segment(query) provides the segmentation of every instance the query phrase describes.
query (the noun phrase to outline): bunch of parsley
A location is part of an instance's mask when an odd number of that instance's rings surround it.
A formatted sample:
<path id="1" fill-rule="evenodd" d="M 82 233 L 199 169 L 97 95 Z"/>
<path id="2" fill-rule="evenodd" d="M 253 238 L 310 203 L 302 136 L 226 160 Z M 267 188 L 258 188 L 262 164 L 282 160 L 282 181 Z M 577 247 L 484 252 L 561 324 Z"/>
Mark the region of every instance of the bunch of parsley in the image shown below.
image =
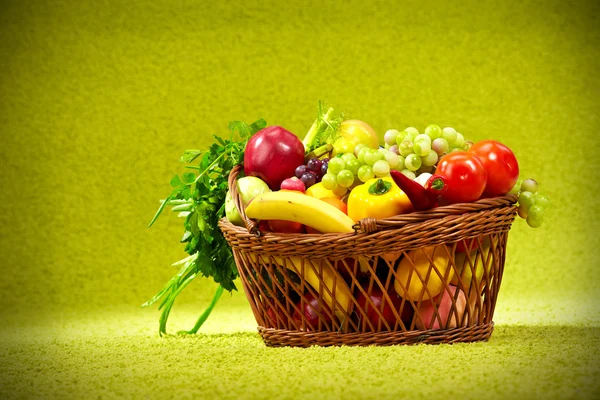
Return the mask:
<path id="1" fill-rule="evenodd" d="M 214 134 L 215 141 L 207 151 L 193 150 L 186 150 L 180 160 L 187 165 L 199 159 L 199 165 L 189 165 L 185 167 L 196 171 L 173 176 L 170 183 L 174 190 L 165 198 L 148 226 L 152 226 L 167 205 L 184 220 L 184 233 L 180 241 L 185 244 L 185 251 L 189 256 L 173 264 L 181 268 L 156 295 L 141 306 L 147 307 L 162 299 L 158 309 L 162 311 L 159 321 L 159 334 L 166 334 L 167 321 L 172 307 L 176 298 L 197 276 L 212 277 L 218 286 L 211 302 L 191 330 L 178 333 L 195 334 L 210 314 L 224 290 L 231 291 L 236 289 L 234 281 L 238 276 L 238 271 L 230 248 L 218 227 L 218 222 L 225 214 L 224 204 L 228 186 L 228 176 L 234 166 L 243 164 L 244 152 L 247 142 L 252 135 L 266 126 L 265 120 L 260 119 L 249 125 L 240 121 L 231 121 L 228 127 L 231 132 L 229 139 L 224 139 Z"/>

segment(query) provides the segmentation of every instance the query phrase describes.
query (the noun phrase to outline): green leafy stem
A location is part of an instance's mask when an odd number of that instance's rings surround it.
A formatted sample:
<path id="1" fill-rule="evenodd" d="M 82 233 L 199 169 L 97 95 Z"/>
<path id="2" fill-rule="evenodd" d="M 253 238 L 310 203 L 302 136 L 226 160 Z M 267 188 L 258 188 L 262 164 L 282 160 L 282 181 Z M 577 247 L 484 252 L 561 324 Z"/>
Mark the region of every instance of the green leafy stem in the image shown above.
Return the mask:
<path id="1" fill-rule="evenodd" d="M 212 278 L 218 285 L 213 298 L 192 329 L 179 331 L 180 334 L 194 334 L 199 330 L 214 309 L 224 290 L 231 291 L 236 289 L 234 281 L 239 275 L 230 247 L 218 227 L 218 222 L 224 215 L 224 202 L 228 187 L 228 177 L 231 170 L 235 165 L 242 165 L 245 146 L 252 135 L 265 127 L 266 123 L 262 118 L 249 125 L 240 121 L 231 121 L 228 126 L 231 133 L 229 139 L 224 139 L 214 134 L 215 141 L 207 151 L 186 150 L 179 160 L 184 163 L 191 163 L 198 159 L 200 164 L 186 167 L 198 172 L 188 172 L 173 177 L 170 182 L 173 189 L 165 199 L 160 201 L 160 205 L 148 226 L 152 226 L 168 205 L 180 217 L 184 218 L 184 233 L 179 242 L 185 243 L 185 251 L 190 255 L 172 265 L 182 267 L 158 293 L 141 306 L 148 307 L 161 300 L 158 309 L 162 311 L 159 320 L 159 335 L 167 334 L 167 322 L 177 296 L 198 276 Z"/>

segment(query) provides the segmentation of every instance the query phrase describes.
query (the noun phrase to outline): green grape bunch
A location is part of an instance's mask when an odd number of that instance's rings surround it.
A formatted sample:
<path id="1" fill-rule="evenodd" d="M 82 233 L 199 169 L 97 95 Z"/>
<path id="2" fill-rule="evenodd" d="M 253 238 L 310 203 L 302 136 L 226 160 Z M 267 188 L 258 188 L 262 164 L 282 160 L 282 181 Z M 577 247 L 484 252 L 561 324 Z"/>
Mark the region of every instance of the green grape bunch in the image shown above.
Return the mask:
<path id="1" fill-rule="evenodd" d="M 550 200 L 548 196 L 540 192 L 538 182 L 533 179 L 529 178 L 524 180 L 518 180 L 510 193 L 518 195 L 518 215 L 525 220 L 530 227 L 536 228 L 542 225 L 545 212 L 550 206 Z"/>
<path id="2" fill-rule="evenodd" d="M 463 135 L 451 127 L 446 127 L 442 129 L 439 125 L 431 124 L 426 127 L 422 134 L 415 127 L 408 127 L 402 131 L 395 129 L 388 130 L 384 135 L 385 148 L 399 155 L 400 161 L 398 170 L 413 179 L 423 173 L 432 173 L 435 169 L 438 162 L 444 155 L 454 151 L 468 150 L 472 142 L 466 141 Z"/>
<path id="3" fill-rule="evenodd" d="M 446 154 L 453 151 L 467 150 L 472 142 L 465 141 L 464 136 L 453 128 L 447 127 L 442 129 L 439 125 L 431 124 L 421 134 L 415 127 L 408 127 L 402 131 L 395 129 L 388 130 L 384 135 L 385 146 L 377 149 L 370 148 L 363 144 L 358 144 L 352 152 L 341 154 L 329 161 L 327 173 L 322 178 L 323 186 L 338 195 L 342 195 L 357 185 L 377 177 L 385 177 L 390 176 L 390 170 L 397 170 L 413 179 L 423 173 L 434 173 L 438 161 Z"/>

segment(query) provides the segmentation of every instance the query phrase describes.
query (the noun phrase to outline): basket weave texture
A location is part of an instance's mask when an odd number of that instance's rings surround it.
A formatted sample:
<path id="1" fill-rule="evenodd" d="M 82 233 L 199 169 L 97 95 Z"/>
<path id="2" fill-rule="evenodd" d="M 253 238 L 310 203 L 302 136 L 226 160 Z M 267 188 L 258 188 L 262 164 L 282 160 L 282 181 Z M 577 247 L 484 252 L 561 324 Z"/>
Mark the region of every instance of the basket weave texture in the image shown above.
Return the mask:
<path id="1" fill-rule="evenodd" d="M 246 227 L 235 226 L 224 218 L 218 223 L 232 250 L 245 292 L 257 322 L 260 335 L 267 346 L 393 345 L 397 344 L 475 342 L 489 339 L 493 330 L 493 316 L 504 267 L 508 233 L 516 215 L 516 196 L 512 195 L 447 206 L 383 219 L 364 218 L 355 225 L 356 233 L 296 234 L 260 232 L 257 221 L 247 218 L 235 183 L 242 168 L 236 165 L 229 176 L 229 189 Z"/>

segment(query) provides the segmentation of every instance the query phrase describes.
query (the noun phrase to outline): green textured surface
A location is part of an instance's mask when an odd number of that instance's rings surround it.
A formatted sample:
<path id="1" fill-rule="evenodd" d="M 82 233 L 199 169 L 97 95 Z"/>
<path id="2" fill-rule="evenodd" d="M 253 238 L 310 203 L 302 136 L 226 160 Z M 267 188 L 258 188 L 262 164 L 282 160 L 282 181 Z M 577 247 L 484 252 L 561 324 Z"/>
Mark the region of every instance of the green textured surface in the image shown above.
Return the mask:
<path id="1" fill-rule="evenodd" d="M 455 394 L 467 398 L 591 398 L 600 396 L 597 349 L 600 323 L 598 188 L 600 109 L 600 26 L 598 7 L 590 1 L 461 2 L 462 6 L 421 2 L 299 2 L 281 7 L 277 1 L 204 3 L 187 1 L 22 1 L 6 1 L 0 5 L 0 181 L 3 197 L 0 230 L 1 277 L 0 284 L 0 398 L 152 397 L 213 398 L 307 397 L 346 398 L 445 398 Z M 252 121 L 261 117 L 302 136 L 311 125 L 318 100 L 324 100 L 371 124 L 381 136 L 386 129 L 435 123 L 452 126 L 473 140 L 495 138 L 512 147 L 520 161 L 522 176 L 535 176 L 554 203 L 543 226 L 536 230 L 517 220 L 510 234 L 506 268 L 496 312 L 497 329 L 489 343 L 453 346 L 425 346 L 381 349 L 265 349 L 258 338 L 248 304 L 241 293 L 226 296 L 197 338 L 158 338 L 156 310 L 139 308 L 175 271 L 168 265 L 184 256 L 177 242 L 182 232 L 181 219 L 163 216 L 152 229 L 145 229 L 159 202 L 169 192 L 168 181 L 181 167 L 177 160 L 183 149 L 207 147 L 213 133 L 224 133 L 230 119 Z M 206 280 L 192 283 L 176 305 L 170 331 L 191 326 L 215 288 Z"/>

